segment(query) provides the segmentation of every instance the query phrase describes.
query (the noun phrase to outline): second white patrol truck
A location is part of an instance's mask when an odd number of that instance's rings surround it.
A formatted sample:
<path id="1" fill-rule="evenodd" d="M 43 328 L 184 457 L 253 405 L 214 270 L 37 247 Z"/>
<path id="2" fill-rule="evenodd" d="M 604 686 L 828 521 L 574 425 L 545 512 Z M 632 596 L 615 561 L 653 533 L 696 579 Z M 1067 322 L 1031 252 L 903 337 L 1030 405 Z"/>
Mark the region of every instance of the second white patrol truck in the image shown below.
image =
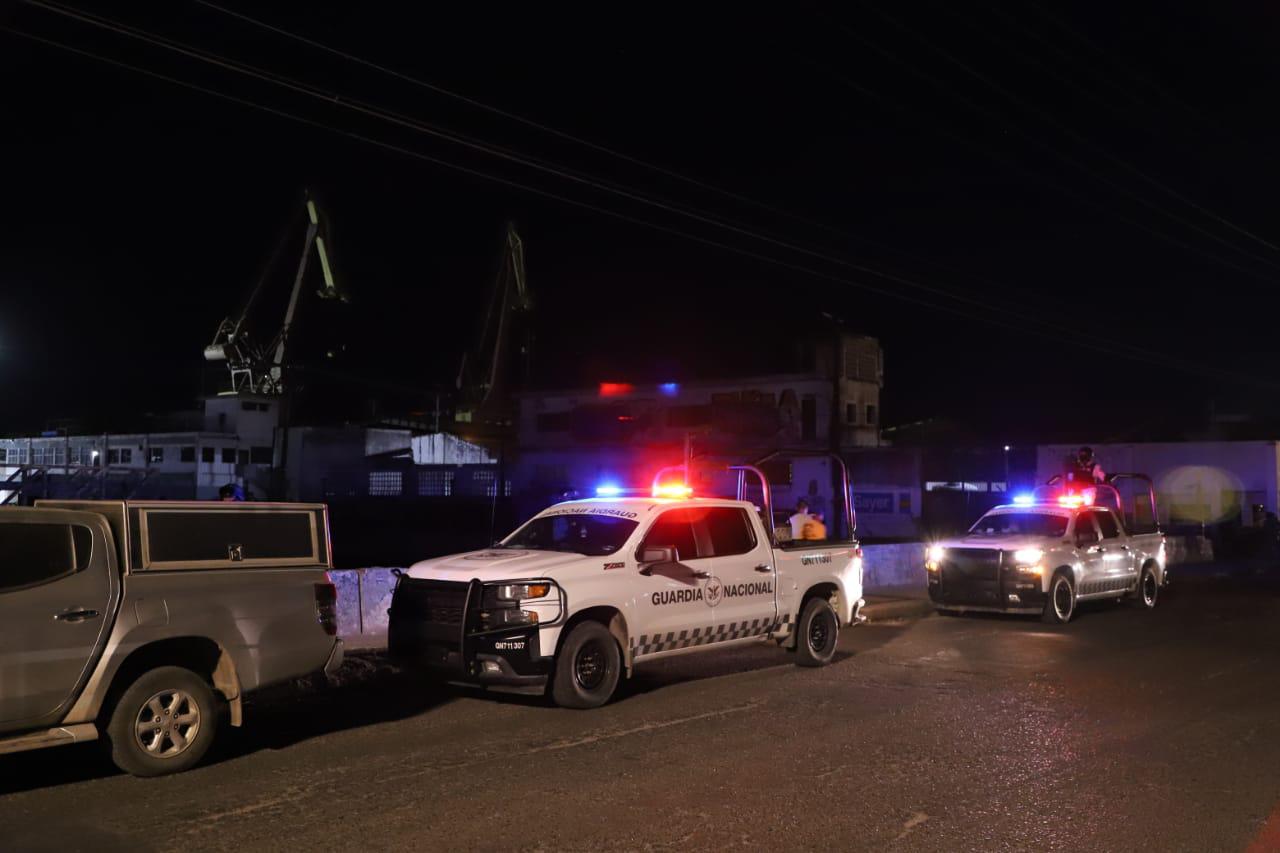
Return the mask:
<path id="1" fill-rule="evenodd" d="M 1070 492 L 1056 480 L 1030 494 L 1016 496 L 1013 504 L 994 507 L 978 520 L 965 535 L 931 544 L 926 557 L 929 596 L 940 611 L 992 611 L 1041 615 L 1048 624 L 1064 624 L 1074 616 L 1077 602 L 1095 599 L 1130 599 L 1143 609 L 1155 608 L 1160 588 L 1167 583 L 1165 538 L 1158 528 L 1154 489 L 1146 475 L 1118 474 L 1095 486 Z M 1135 499 L 1131 513 L 1115 484 L 1134 479 L 1146 487 L 1141 499 Z"/>
<path id="2" fill-rule="evenodd" d="M 772 518 L 767 480 L 757 467 L 737 467 L 760 478 L 764 513 L 752 501 L 691 497 L 683 486 L 655 486 L 652 497 L 604 497 L 560 503 L 543 510 L 492 548 L 419 562 L 399 579 L 390 611 L 389 648 L 398 661 L 426 666 L 447 680 L 536 693 L 548 690 L 558 705 L 577 709 L 604 705 L 636 663 L 665 656 L 770 641 L 794 652 L 797 665 L 820 666 L 832 661 L 840 628 L 859 622 L 862 603 L 862 554 L 854 538 L 785 543 L 783 530 L 762 520 Z M 852 509 L 846 509 L 847 533 L 853 530 Z"/>

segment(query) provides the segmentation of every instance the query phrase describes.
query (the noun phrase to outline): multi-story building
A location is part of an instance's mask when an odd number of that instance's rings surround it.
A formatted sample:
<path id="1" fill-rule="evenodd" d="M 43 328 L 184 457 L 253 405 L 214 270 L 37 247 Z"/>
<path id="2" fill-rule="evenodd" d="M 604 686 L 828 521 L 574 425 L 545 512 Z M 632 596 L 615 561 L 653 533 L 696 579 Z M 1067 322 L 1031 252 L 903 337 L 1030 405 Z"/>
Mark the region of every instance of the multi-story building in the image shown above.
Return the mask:
<path id="1" fill-rule="evenodd" d="M 592 388 L 518 393 L 518 446 L 508 459 L 515 493 L 529 507 L 566 493 L 587 494 L 603 481 L 641 486 L 662 466 L 682 463 L 686 453 L 713 469 L 723 461 L 748 461 L 778 449 L 841 452 L 879 445 L 880 393 L 883 386 L 883 354 L 877 339 L 846 334 L 836 339 L 820 339 L 807 345 L 802 371 L 638 386 L 623 381 L 602 383 Z M 830 504 L 832 475 L 827 460 L 813 458 L 778 467 L 774 472 L 778 506 L 790 506 L 801 496 L 820 506 Z"/>
<path id="2" fill-rule="evenodd" d="M 139 433 L 82 435 L 56 434 L 0 438 L 0 503 L 44 497 L 98 498 L 203 499 L 215 498 L 223 484 L 236 483 L 261 498 L 271 489 L 272 472 L 278 460 L 275 440 L 279 401 L 268 397 L 226 396 L 209 398 L 189 429 Z"/>

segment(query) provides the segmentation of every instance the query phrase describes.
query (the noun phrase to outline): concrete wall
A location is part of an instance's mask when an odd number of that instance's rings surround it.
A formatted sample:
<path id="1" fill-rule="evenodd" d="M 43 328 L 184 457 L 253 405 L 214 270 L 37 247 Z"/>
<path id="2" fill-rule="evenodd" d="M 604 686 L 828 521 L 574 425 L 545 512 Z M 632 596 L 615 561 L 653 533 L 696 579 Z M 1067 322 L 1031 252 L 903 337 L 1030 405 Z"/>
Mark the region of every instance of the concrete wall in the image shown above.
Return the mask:
<path id="1" fill-rule="evenodd" d="M 352 647 L 383 645 L 385 641 L 390 603 L 396 579 L 391 568 L 370 568 L 357 570 L 333 571 L 329 573 L 338 591 L 338 611 L 339 633 Z M 888 590 L 900 591 L 904 587 L 923 587 L 926 581 L 924 568 L 925 544 L 918 542 L 864 546 L 864 592 L 870 596 Z M 1212 545 L 1203 537 L 1169 537 L 1167 543 L 1168 564 L 1213 561 Z"/>

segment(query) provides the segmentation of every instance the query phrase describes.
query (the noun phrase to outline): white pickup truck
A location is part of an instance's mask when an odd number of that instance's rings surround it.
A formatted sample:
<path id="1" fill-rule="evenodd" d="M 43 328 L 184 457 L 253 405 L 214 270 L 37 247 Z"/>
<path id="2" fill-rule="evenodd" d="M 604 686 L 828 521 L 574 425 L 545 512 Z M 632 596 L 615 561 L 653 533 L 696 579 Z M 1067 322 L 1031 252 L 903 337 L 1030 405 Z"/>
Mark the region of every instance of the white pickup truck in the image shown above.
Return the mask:
<path id="1" fill-rule="evenodd" d="M 398 582 L 390 611 L 389 648 L 397 660 L 429 667 L 448 680 L 533 693 L 549 692 L 564 707 L 589 708 L 605 704 L 636 663 L 666 656 L 756 642 L 773 642 L 795 652 L 798 665 L 821 666 L 833 660 L 839 628 L 859 622 L 862 603 L 862 554 L 854 539 L 782 543 L 752 501 L 685 497 L 617 497 L 559 503 L 544 510 L 492 548 L 416 563 Z M 766 518 L 773 518 L 764 475 L 750 466 L 739 466 L 761 477 Z M 852 510 L 848 510 L 846 532 L 853 531 Z"/>
<path id="2" fill-rule="evenodd" d="M 1041 615 L 1046 624 L 1064 624 L 1071 619 L 1078 601 L 1128 598 L 1144 609 L 1155 608 L 1160 588 L 1167 583 L 1165 538 L 1156 524 L 1155 496 L 1148 477 L 1125 474 L 1080 493 L 1065 492 L 1050 485 L 985 513 L 964 536 L 931 544 L 926 557 L 929 596 L 940 611 L 992 611 Z M 1149 513 L 1141 520 L 1138 500 L 1126 523 L 1123 501 L 1113 483 L 1123 478 L 1135 478 L 1146 484 Z M 1130 525 L 1152 531 L 1133 533 Z"/>

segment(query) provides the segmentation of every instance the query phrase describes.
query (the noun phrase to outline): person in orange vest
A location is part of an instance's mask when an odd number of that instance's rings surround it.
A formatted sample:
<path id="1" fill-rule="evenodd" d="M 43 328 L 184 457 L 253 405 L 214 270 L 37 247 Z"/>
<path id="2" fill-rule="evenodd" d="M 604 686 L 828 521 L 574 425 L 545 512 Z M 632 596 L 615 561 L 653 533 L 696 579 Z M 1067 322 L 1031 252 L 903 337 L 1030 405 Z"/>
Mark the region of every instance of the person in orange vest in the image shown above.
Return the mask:
<path id="1" fill-rule="evenodd" d="M 820 512 L 813 512 L 803 526 L 801 538 L 805 540 L 825 540 L 827 537 L 827 531 L 823 519 L 823 514 Z"/>

